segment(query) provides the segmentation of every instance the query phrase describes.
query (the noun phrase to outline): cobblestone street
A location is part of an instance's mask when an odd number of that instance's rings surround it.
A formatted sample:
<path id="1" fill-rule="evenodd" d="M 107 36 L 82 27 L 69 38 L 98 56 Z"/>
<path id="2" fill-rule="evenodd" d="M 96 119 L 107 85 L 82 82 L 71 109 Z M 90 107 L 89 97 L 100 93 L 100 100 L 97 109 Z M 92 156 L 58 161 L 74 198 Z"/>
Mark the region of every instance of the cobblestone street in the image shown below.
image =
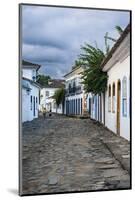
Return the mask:
<path id="1" fill-rule="evenodd" d="M 22 170 L 23 182 L 22 188 L 23 194 L 52 193 L 78 191 L 85 191 L 104 190 L 111 189 L 130 188 L 130 146 L 129 142 L 122 138 L 117 136 L 106 129 L 102 126 L 88 119 L 80 119 L 57 115 L 44 119 L 41 117 L 30 122 L 23 123 L 23 132 L 22 136 L 23 152 Z"/>

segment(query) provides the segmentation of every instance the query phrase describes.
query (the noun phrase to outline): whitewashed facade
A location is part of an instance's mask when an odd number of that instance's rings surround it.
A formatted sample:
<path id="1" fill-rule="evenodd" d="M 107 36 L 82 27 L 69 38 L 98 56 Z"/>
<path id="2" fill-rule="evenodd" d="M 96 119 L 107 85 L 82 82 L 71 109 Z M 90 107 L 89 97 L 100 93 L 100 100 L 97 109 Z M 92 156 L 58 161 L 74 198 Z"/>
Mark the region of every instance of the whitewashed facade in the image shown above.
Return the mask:
<path id="1" fill-rule="evenodd" d="M 105 96 L 105 126 L 112 131 L 117 134 L 127 139 L 128 140 L 130 140 L 130 26 L 128 26 L 120 38 L 117 42 L 112 49 L 110 53 L 111 55 L 103 65 L 103 71 L 106 71 L 108 75 L 108 79 L 107 90 Z"/>
<path id="2" fill-rule="evenodd" d="M 58 80 L 59 81 L 55 80 L 56 85 L 55 83 L 54 85 L 53 79 L 51 83 L 51 80 L 48 85 L 47 85 L 41 89 L 40 98 L 40 110 L 42 111 L 43 108 L 46 108 L 46 110 L 48 113 L 51 109 L 51 112 L 56 113 L 62 114 L 63 113 L 63 109 L 64 109 L 62 104 L 61 104 L 58 106 L 57 106 L 55 101 L 53 97 L 55 93 L 55 91 L 56 91 L 62 87 L 63 87 L 64 80 L 62 83 Z M 59 83 L 57 86 L 58 81 Z"/>
<path id="3" fill-rule="evenodd" d="M 130 25 L 128 25 L 121 36 L 117 41 L 110 51 L 108 55 L 103 62 L 101 66 L 103 71 L 107 73 L 108 77 L 107 90 L 105 93 L 94 95 L 90 93 L 86 94 L 85 93 L 83 86 L 81 83 L 81 73 L 85 69 L 82 67 L 73 68 L 69 73 L 65 75 L 66 94 L 65 103 L 65 114 L 70 115 L 83 115 L 84 105 L 86 102 L 87 110 L 89 113 L 91 119 L 98 121 L 103 124 L 110 130 L 115 133 L 123 137 L 128 140 L 130 140 Z"/>
<path id="4" fill-rule="evenodd" d="M 39 98 L 40 88 L 39 84 L 36 83 L 36 78 L 38 70 L 40 66 L 36 64 L 31 63 L 26 61 L 23 61 L 22 64 L 22 122 L 30 121 L 34 119 L 34 118 L 38 118 L 39 106 Z"/>
<path id="5" fill-rule="evenodd" d="M 104 95 L 105 94 L 98 95 L 99 94 L 95 95 L 91 95 L 91 98 L 89 100 L 90 118 L 95 120 L 98 121 L 103 124 L 105 123 L 104 115 L 105 111 L 104 113 L 105 108 Z"/>
<path id="6" fill-rule="evenodd" d="M 66 91 L 65 104 L 65 114 L 68 115 L 84 115 L 85 107 L 87 108 L 87 112 L 89 110 L 88 105 L 87 98 L 88 100 L 88 95 L 85 93 L 83 85 L 81 82 L 82 81 L 81 78 L 82 74 L 80 74 L 84 71 L 84 67 L 75 67 L 77 68 L 72 68 L 71 72 L 70 72 L 64 76 L 65 78 L 65 87 Z M 89 95 L 90 97 L 90 94 Z"/>

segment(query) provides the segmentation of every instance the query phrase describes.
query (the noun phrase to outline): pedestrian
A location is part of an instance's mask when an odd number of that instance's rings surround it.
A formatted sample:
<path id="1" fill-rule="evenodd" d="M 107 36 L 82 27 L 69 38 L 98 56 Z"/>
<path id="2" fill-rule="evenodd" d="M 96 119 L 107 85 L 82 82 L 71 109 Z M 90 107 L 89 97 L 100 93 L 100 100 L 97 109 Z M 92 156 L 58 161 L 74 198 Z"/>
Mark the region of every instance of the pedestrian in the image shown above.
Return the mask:
<path id="1" fill-rule="evenodd" d="M 51 110 L 50 108 L 49 115 L 51 118 L 52 112 L 51 114 Z"/>
<path id="2" fill-rule="evenodd" d="M 43 116 L 45 120 L 46 114 L 46 108 L 44 106 L 43 111 Z"/>

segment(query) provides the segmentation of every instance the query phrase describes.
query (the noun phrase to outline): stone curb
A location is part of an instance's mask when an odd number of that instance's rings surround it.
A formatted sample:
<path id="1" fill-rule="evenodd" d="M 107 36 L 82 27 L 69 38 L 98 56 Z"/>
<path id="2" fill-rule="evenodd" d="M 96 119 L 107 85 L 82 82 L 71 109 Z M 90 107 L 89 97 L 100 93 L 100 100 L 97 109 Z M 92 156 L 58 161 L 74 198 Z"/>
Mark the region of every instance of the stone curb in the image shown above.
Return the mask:
<path id="1" fill-rule="evenodd" d="M 99 137 L 101 136 L 100 140 L 102 141 L 102 142 L 106 147 L 118 161 L 121 165 L 121 166 L 124 170 L 128 171 L 129 175 L 130 173 L 130 145 L 128 141 L 120 136 L 117 135 L 111 131 L 110 131 L 105 127 L 101 124 L 99 124 L 99 126 L 97 128 L 99 133 Z M 106 133 L 106 137 L 103 133 L 102 132 Z M 110 140 L 109 142 L 109 135 L 111 139 Z"/>

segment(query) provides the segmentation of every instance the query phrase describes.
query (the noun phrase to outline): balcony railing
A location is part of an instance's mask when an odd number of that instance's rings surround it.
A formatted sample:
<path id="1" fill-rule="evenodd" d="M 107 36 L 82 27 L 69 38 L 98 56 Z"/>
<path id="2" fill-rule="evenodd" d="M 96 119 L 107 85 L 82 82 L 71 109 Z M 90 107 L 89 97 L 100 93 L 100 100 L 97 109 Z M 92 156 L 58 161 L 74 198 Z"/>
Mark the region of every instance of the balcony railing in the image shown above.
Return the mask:
<path id="1" fill-rule="evenodd" d="M 81 86 L 75 86 L 77 87 L 73 87 L 66 89 L 66 96 L 72 96 L 73 95 L 82 93 L 82 91 Z"/>

